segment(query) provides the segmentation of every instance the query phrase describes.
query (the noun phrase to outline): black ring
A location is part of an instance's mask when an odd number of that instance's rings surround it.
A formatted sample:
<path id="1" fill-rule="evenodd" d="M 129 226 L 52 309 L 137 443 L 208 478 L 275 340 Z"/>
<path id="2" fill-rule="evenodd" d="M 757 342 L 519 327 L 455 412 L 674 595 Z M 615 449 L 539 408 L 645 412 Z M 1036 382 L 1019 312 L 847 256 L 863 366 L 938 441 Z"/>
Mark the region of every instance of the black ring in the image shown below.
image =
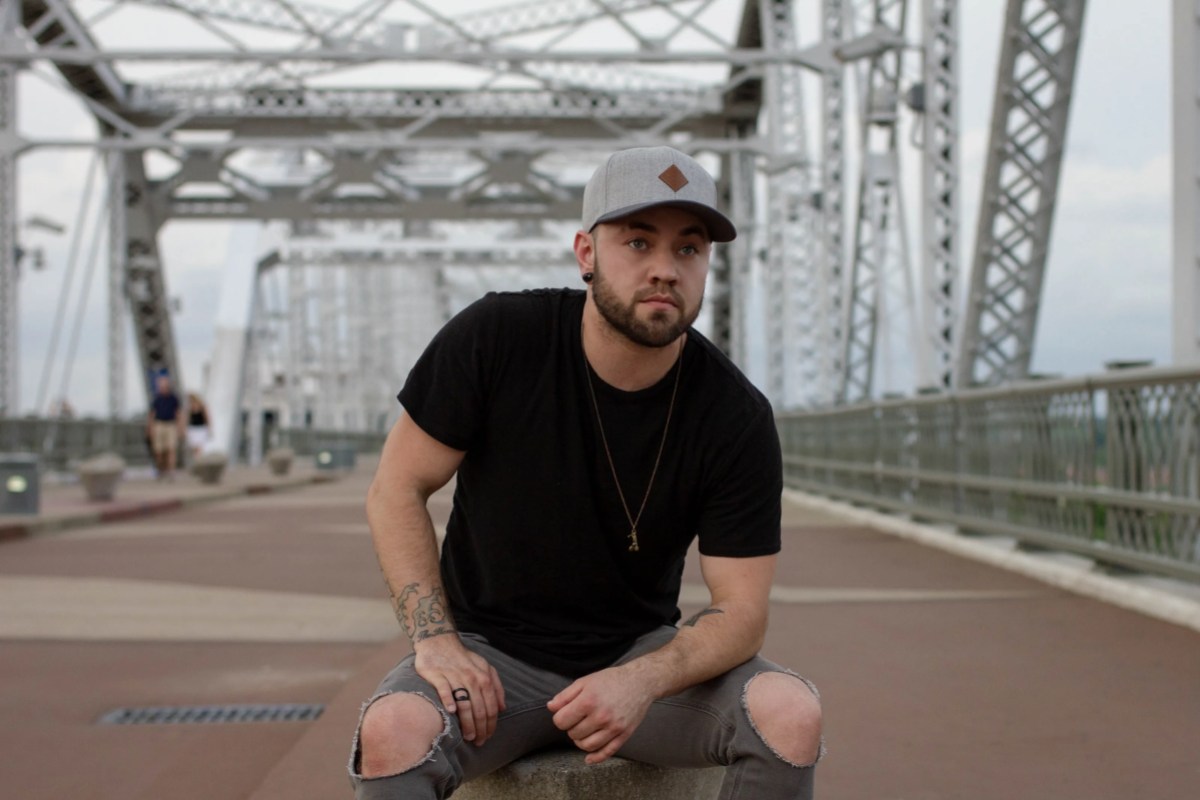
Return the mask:
<path id="1" fill-rule="evenodd" d="M 470 702 L 470 694 L 468 690 L 460 687 L 460 688 L 453 690 L 452 695 L 453 699 L 457 702 Z"/>

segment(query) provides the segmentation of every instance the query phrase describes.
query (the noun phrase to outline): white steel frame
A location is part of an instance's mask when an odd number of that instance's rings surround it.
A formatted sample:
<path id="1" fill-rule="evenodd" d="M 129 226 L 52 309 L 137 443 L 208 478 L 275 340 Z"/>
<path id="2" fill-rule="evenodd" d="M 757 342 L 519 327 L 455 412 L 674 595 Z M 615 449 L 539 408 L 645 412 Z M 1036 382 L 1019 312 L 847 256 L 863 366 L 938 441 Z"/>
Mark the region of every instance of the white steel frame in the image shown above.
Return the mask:
<path id="1" fill-rule="evenodd" d="M 1173 0 L 1172 30 L 1173 34 L 1173 239 L 1173 363 L 1178 364 L 1200 364 L 1200 162 L 1197 157 L 1200 152 L 1200 7 L 1192 0 Z"/>
<path id="2" fill-rule="evenodd" d="M 746 303 L 757 264 L 763 277 L 766 391 L 780 408 L 859 400 L 872 396 L 884 286 L 907 269 L 896 124 L 904 89 L 906 0 L 820 0 L 820 44 L 800 48 L 795 0 L 746 0 L 735 42 L 697 21 L 714 0 L 556 0 L 522 3 L 455 19 L 420 1 L 424 23 L 401 26 L 385 18 L 386 1 L 343 12 L 286 0 L 123 0 L 110 6 L 153 5 L 185 14 L 235 46 L 186 52 L 102 49 L 68 0 L 0 0 L 10 35 L 0 41 L 0 242 L 15 245 L 14 160 L 28 147 L 93 147 L 106 152 L 112 184 L 110 295 L 110 406 L 122 410 L 123 315 L 130 312 L 144 374 L 163 368 L 179 375 L 156 234 L 166 220 L 186 218 L 343 220 L 404 219 L 409 226 L 471 220 L 570 220 L 577 214 L 581 185 L 548 165 L 636 144 L 665 141 L 721 163 L 721 185 L 743 235 L 714 266 L 711 294 L 716 339 L 745 364 L 750 355 Z M 922 380 L 936 387 L 1001 380 L 1027 373 L 1085 0 L 1010 0 L 973 278 L 962 325 L 958 316 L 958 1 L 922 0 L 922 194 L 919 358 L 932 366 Z M 103 127 L 100 140 L 17 141 L 12 113 L 15 69 L 50 61 Z M 355 65 L 433 62 L 485 71 L 491 77 L 472 88 L 331 88 L 318 80 Z M 0 256 L 0 414 L 12 412 L 16 395 L 16 250 L 7 245 Z M 846 80 L 850 69 L 864 75 L 861 169 L 853 250 L 846 253 Z M 575 29 L 601 19 L 615 24 L 630 37 L 631 47 L 603 51 L 558 45 Z M 809 147 L 801 74 L 823 68 L 819 154 Z M 256 149 L 292 153 L 301 169 L 277 180 L 246 170 L 243 155 Z M 273 50 L 247 46 L 222 26 L 231 22 L 301 37 L 299 47 Z M 118 66 L 165 62 L 195 64 L 195 71 L 168 80 L 124 81 Z M 146 177 L 143 155 L 152 150 L 173 159 L 178 169 L 165 179 Z M 870 6 L 876 28 L 856 34 L 848 22 L 857 5 Z M 682 67 L 726 69 L 724 80 L 690 80 Z M 662 15 L 651 38 L 636 22 L 645 12 Z M 505 243 L 501 261 L 522 251 L 519 243 Z M 329 257 L 345 265 L 361 257 L 345 252 Z M 756 210 L 757 189 L 764 187 L 768 206 Z"/>
<path id="3" fill-rule="evenodd" d="M 1005 20 L 982 201 L 958 364 L 958 386 L 991 385 L 1027 377 L 1029 372 L 1063 155 L 1086 0 L 1010 0 Z"/>
<path id="4" fill-rule="evenodd" d="M 16 160 L 19 146 L 16 112 L 16 64 L 0 64 L 0 416 L 16 416 L 19 395 L 18 344 L 18 294 L 19 262 L 16 222 L 18 218 L 16 203 Z M 15 3 L 9 3 L 0 8 L 0 37 L 10 40 L 15 34 L 18 24 Z"/>

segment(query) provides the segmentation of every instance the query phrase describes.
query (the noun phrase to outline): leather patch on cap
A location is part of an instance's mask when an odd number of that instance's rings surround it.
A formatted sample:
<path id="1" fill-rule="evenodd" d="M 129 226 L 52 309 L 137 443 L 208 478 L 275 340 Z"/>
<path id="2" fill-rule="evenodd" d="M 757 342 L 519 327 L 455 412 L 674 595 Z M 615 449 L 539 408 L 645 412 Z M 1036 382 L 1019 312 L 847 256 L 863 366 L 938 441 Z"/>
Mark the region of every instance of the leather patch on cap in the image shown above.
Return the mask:
<path id="1" fill-rule="evenodd" d="M 675 192 L 677 192 L 689 183 L 688 179 L 676 165 L 672 165 L 657 177 Z"/>

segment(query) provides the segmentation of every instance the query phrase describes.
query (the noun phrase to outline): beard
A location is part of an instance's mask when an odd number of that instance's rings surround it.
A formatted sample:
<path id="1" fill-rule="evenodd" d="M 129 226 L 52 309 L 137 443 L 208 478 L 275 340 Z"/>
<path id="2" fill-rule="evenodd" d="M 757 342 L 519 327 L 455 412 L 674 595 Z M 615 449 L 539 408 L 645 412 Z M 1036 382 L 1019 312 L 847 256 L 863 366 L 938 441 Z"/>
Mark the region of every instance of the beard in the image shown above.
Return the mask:
<path id="1" fill-rule="evenodd" d="M 695 321 L 699 314 L 703 301 L 702 294 L 694 309 L 688 309 L 679 293 L 672 286 L 651 287 L 637 292 L 630 303 L 624 305 L 605 279 L 597 252 L 593 265 L 594 279 L 591 287 L 593 299 L 600 314 L 611 327 L 637 345 L 652 348 L 662 348 L 676 341 Z M 655 309 L 646 320 L 637 316 L 637 306 L 647 297 L 662 294 L 669 295 L 679 311 L 677 318 L 670 311 Z"/>

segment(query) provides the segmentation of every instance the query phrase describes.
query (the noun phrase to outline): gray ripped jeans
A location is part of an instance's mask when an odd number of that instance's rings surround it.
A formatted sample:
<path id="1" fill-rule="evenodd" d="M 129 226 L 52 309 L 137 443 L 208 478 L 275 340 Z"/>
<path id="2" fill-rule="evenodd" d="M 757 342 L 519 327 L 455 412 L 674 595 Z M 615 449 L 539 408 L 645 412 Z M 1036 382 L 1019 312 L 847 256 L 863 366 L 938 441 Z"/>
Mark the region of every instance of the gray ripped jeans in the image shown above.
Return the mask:
<path id="1" fill-rule="evenodd" d="M 762 672 L 790 672 L 758 656 L 719 677 L 653 703 L 641 725 L 617 754 L 621 757 L 666 767 L 726 767 L 719 800 L 802 800 L 813 796 L 814 765 L 795 765 L 778 756 L 758 735 L 745 708 L 744 697 L 749 681 Z M 426 758 L 414 767 L 393 777 L 363 778 L 359 771 L 359 737 L 356 731 L 348 770 L 358 800 L 419 800 L 450 797 L 462 783 L 495 770 L 531 752 L 553 746 L 573 747 L 567 734 L 555 727 L 545 703 L 572 682 L 569 678 L 530 666 L 501 652 L 476 635 L 462 634 L 463 643 L 495 666 L 505 690 L 507 708 L 500 714 L 494 735 L 480 748 L 463 741 L 457 717 L 446 713 L 434 688 L 416 674 L 412 655 L 400 662 L 383 680 L 376 695 L 364 706 L 364 715 L 371 702 L 394 692 L 410 692 L 422 695 L 438 708 L 447 724 Z M 665 626 L 640 638 L 618 664 L 665 645 L 677 630 Z"/>

